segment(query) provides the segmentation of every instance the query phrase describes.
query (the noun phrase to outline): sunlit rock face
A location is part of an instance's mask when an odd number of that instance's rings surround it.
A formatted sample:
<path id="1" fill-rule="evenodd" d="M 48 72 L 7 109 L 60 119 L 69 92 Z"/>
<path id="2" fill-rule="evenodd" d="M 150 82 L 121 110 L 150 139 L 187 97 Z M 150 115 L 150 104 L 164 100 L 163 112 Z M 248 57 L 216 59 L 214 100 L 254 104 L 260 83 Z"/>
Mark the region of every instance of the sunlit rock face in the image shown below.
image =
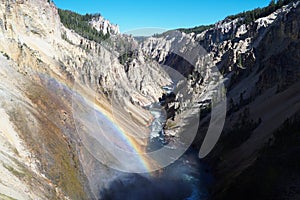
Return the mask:
<path id="1" fill-rule="evenodd" d="M 89 23 L 94 27 L 112 36 L 101 44 L 83 38 L 73 31 L 61 25 L 56 6 L 47 0 L 9 1 L 1 0 L 0 5 L 0 79 L 2 83 L 0 89 L 0 199 L 8 197 L 19 199 L 96 199 L 104 188 L 114 190 L 113 182 L 119 184 L 118 179 L 120 172 L 111 169 L 96 159 L 86 147 L 81 136 L 89 134 L 88 130 L 100 128 L 93 124 L 89 124 L 93 116 L 87 116 L 81 121 L 74 119 L 74 110 L 88 111 L 96 108 L 111 118 L 117 118 L 114 122 L 126 133 L 130 133 L 141 152 L 145 151 L 148 142 L 143 139 L 149 137 L 149 124 L 154 116 L 144 108 L 158 101 L 165 92 L 161 87 L 174 84 L 169 75 L 161 68 L 160 64 L 165 64 L 179 71 L 187 80 L 185 85 L 190 98 L 185 101 L 169 102 L 176 107 L 176 115 L 170 124 L 184 126 L 176 119 L 191 115 L 193 110 L 183 111 L 192 102 L 204 107 L 210 101 L 219 81 L 225 81 L 229 99 L 228 112 L 228 129 L 237 121 L 242 111 L 249 107 L 250 113 L 246 112 L 254 119 L 261 118 L 261 124 L 255 128 L 254 133 L 237 148 L 228 150 L 225 156 L 229 165 L 221 161 L 217 167 L 229 173 L 243 170 L 236 165 L 247 166 L 256 152 L 271 135 L 270 133 L 280 125 L 286 117 L 291 116 L 299 110 L 296 99 L 288 96 L 298 97 L 299 65 L 299 4 L 289 5 L 264 18 L 258 20 L 250 25 L 239 24 L 238 20 L 218 22 L 213 28 L 196 35 L 177 32 L 170 32 L 165 36 L 157 38 L 150 37 L 140 44 L 131 37 L 119 34 L 118 26 L 113 25 L 102 17 L 96 18 Z M 100 154 L 114 161 L 118 160 L 100 148 Z M 165 132 L 175 137 L 179 133 L 174 129 L 170 129 Z M 147 185 L 149 180 L 139 176 L 138 180 Z M 210 115 L 205 115 L 201 125 L 208 121 Z M 220 77 L 213 67 L 217 67 L 224 76 Z M 201 137 L 195 141 L 197 147 L 201 144 Z M 242 151 L 246 157 L 237 157 Z M 191 188 L 183 188 L 188 192 Z M 180 98 L 180 92 L 175 98 Z M 239 111 L 233 109 L 239 106 Z M 271 124 L 271 119 L 277 122 Z M 217 147 L 215 154 L 220 151 Z"/>
<path id="2" fill-rule="evenodd" d="M 120 34 L 119 26 L 117 25 L 111 24 L 110 21 L 106 20 L 103 16 L 96 16 L 89 22 L 91 26 L 95 28 L 96 30 L 100 32 L 101 31 L 105 34 L 110 34 L 115 35 Z"/>
<path id="3" fill-rule="evenodd" d="M 120 36 L 112 39 L 111 46 L 118 46 L 118 51 L 85 39 L 64 27 L 60 22 L 57 10 L 53 3 L 47 1 L 34 0 L 30 1 L 1 1 L 0 6 L 1 24 L 0 38 L 1 62 L 0 74 L 2 83 L 0 89 L 1 101 L 1 136 L 0 169 L 1 173 L 0 190 L 0 198 L 9 197 L 19 199 L 91 199 L 97 197 L 96 193 L 118 174 L 95 159 L 84 147 L 76 130 L 76 125 L 73 119 L 73 103 L 79 102 L 82 98 L 97 105 L 109 115 L 129 115 L 135 119 L 136 124 L 126 123 L 119 124 L 124 130 L 133 134 L 149 134 L 145 130 L 152 117 L 150 113 L 142 108 L 158 100 L 162 95 L 163 91 L 162 86 L 170 84 L 171 80 L 156 62 L 144 59 L 140 52 L 125 66 L 118 61 L 120 56 L 131 50 L 118 45 L 118 41 L 131 39 Z M 111 102 L 112 98 L 121 111 L 111 110 Z M 110 33 L 118 33 L 117 27 L 111 27 Z M 137 140 L 141 147 L 146 144 L 144 140 Z M 61 38 L 63 34 L 67 35 L 68 40 Z M 74 98 L 75 91 L 81 98 Z"/>
<path id="4" fill-rule="evenodd" d="M 175 57 L 171 54 L 186 55 L 185 59 L 193 65 L 201 78 L 195 83 L 191 80 L 189 86 L 192 91 L 193 101 L 202 103 L 211 98 L 209 93 L 214 90 L 212 77 L 216 76 L 212 66 L 216 66 L 222 74 L 226 89 L 228 103 L 226 120 L 223 137 L 210 156 L 214 160 L 218 161 L 215 167 L 220 180 L 216 194 L 228 186 L 232 179 L 256 160 L 259 151 L 268 141 L 272 141 L 274 131 L 282 125 L 286 119 L 291 118 L 299 112 L 300 108 L 297 102 L 299 98 L 299 44 L 299 19 L 300 7 L 299 2 L 295 2 L 281 8 L 269 15 L 259 19 L 249 24 L 242 24 L 239 19 L 219 21 L 211 28 L 199 34 L 187 34 L 174 31 L 167 32 L 161 36 L 148 38 L 140 44 L 142 50 L 160 63 L 169 64 L 169 57 Z M 204 119 L 200 122 L 199 137 L 196 141 L 196 145 L 201 146 L 206 129 L 205 124 L 210 118 L 204 113 Z M 233 129 L 237 129 L 239 123 L 249 125 L 250 129 L 238 129 L 239 136 L 229 135 Z M 199 46 L 205 49 L 206 56 L 192 56 L 203 53 Z M 194 74 L 192 79 L 197 80 L 197 75 Z M 225 146 L 230 141 L 231 147 Z"/>

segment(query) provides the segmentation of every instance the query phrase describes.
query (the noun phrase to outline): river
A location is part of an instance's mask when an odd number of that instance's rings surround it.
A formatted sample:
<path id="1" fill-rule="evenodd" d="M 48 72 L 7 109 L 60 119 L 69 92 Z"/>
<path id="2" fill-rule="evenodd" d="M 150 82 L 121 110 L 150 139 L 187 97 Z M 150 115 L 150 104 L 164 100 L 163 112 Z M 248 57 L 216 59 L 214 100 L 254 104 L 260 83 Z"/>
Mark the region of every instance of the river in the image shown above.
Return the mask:
<path id="1" fill-rule="evenodd" d="M 208 167 L 199 160 L 198 156 L 198 152 L 190 148 L 187 152 L 172 164 L 166 167 L 154 176 L 155 173 L 147 174 L 124 174 L 112 182 L 108 188 L 104 189 L 100 192 L 100 196 L 104 199 L 123 200 L 171 200 L 206 200 L 209 196 L 208 189 L 213 182 L 213 178 Z M 164 137 L 164 132 L 163 128 L 166 121 L 166 113 L 158 101 L 147 108 L 152 114 L 154 118 L 150 127 L 151 132 L 149 140 L 148 151 L 150 152 L 162 148 L 167 143 Z"/>

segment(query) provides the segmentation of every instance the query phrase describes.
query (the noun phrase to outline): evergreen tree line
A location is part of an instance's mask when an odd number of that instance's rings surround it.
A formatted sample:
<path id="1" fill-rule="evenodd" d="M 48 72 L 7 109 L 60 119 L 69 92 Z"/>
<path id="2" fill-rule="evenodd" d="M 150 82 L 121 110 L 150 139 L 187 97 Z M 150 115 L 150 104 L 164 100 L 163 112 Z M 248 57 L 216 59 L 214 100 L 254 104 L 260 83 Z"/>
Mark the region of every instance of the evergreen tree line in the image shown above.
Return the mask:
<path id="1" fill-rule="evenodd" d="M 103 34 L 102 30 L 100 32 L 96 30 L 96 29 L 89 25 L 89 21 L 90 21 L 95 17 L 97 17 L 102 16 L 99 13 L 93 14 L 80 15 L 80 14 L 67 10 L 58 9 L 58 11 L 62 24 L 69 29 L 73 30 L 80 35 L 85 38 L 99 43 L 104 40 L 108 39 L 111 36 L 108 34 Z"/>
<path id="2" fill-rule="evenodd" d="M 239 18 L 242 19 L 241 23 L 249 24 L 254 21 L 260 18 L 265 17 L 269 15 L 275 11 L 283 6 L 288 4 L 292 2 L 296 2 L 299 0 L 271 0 L 271 1 L 268 6 L 267 6 L 263 8 L 257 8 L 253 10 L 248 11 L 226 17 L 226 19 L 232 20 L 235 19 Z M 204 31 L 213 27 L 215 25 L 200 25 L 202 26 L 197 26 L 193 28 L 183 29 L 185 28 L 178 29 L 179 31 L 187 33 L 194 33 L 198 34 Z"/>
<path id="3" fill-rule="evenodd" d="M 204 31 L 213 27 L 215 25 L 200 25 L 202 26 L 197 26 L 193 28 L 185 29 L 177 29 L 180 31 L 188 34 L 190 33 L 194 33 L 198 34 Z"/>
<path id="4" fill-rule="evenodd" d="M 243 23 L 248 24 L 260 18 L 265 17 L 276 11 L 278 9 L 285 5 L 290 4 L 288 3 L 299 1 L 297 0 L 271 0 L 271 1 L 268 6 L 267 6 L 263 8 L 257 8 L 250 11 L 243 12 L 235 15 L 228 16 L 226 19 L 228 19 L 232 20 L 237 18 L 241 18 Z"/>

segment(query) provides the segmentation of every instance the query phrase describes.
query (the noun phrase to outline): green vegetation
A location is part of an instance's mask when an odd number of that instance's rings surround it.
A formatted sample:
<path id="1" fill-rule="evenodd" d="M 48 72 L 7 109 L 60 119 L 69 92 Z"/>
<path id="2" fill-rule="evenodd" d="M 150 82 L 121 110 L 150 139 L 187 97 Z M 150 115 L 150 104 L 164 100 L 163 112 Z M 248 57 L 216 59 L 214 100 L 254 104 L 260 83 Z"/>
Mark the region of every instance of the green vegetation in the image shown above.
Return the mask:
<path id="1" fill-rule="evenodd" d="M 131 62 L 134 58 L 135 56 L 133 51 L 130 51 L 126 52 L 123 54 L 118 58 L 120 63 L 123 65 L 124 65 L 129 62 Z"/>
<path id="2" fill-rule="evenodd" d="M 168 119 L 165 126 L 165 129 L 168 129 L 166 130 L 176 128 L 177 126 L 176 122 L 170 119 Z"/>
<path id="3" fill-rule="evenodd" d="M 24 173 L 19 171 L 15 169 L 11 166 L 3 164 L 3 167 L 7 169 L 9 171 L 15 176 L 19 178 L 24 178 L 25 176 L 25 174 Z"/>
<path id="4" fill-rule="evenodd" d="M 1 54 L 3 54 L 3 56 L 7 58 L 8 61 L 10 58 L 8 54 L 2 51 L 0 51 Z"/>
<path id="5" fill-rule="evenodd" d="M 271 0 L 271 1 L 267 7 L 261 8 L 257 8 L 250 11 L 243 12 L 235 15 L 228 16 L 226 19 L 230 19 L 231 20 L 239 18 L 242 19 L 241 23 L 249 24 L 254 21 L 260 18 L 265 17 L 269 15 L 273 12 L 280 8 L 284 5 L 286 5 L 292 2 L 296 2 L 298 0 L 280 0 L 274 1 L 276 0 Z"/>
<path id="6" fill-rule="evenodd" d="M 98 17 L 101 15 L 99 14 L 91 14 L 81 15 L 77 13 L 67 10 L 58 9 L 58 11 L 62 24 L 68 28 L 73 30 L 80 35 L 85 38 L 99 43 L 104 40 L 108 39 L 111 36 L 108 34 L 103 34 L 103 32 L 100 32 L 96 30 L 96 29 L 89 25 L 89 21 L 91 21 L 94 17 Z"/>
<path id="7" fill-rule="evenodd" d="M 41 108 L 39 115 L 34 116 L 38 119 L 37 123 L 43 128 L 38 130 L 38 134 L 31 130 L 36 127 L 31 127 L 27 125 L 28 123 L 27 118 L 20 107 L 15 107 L 15 110 L 9 113 L 11 119 L 15 121 L 18 129 L 23 133 L 22 138 L 35 155 L 40 158 L 40 170 L 44 172 L 45 176 L 51 180 L 51 182 L 61 188 L 64 194 L 70 197 L 70 199 L 87 199 L 84 188 L 79 159 L 75 149 L 76 148 L 72 141 L 65 138 L 64 134 L 60 128 L 53 122 L 49 119 L 54 119 L 55 115 L 60 112 L 61 107 L 64 106 L 58 98 L 62 96 L 63 91 L 58 90 L 55 95 L 42 86 L 34 84 L 31 84 L 26 86 L 27 95 L 30 100 Z M 18 167 L 22 173 L 15 172 L 12 168 L 7 169 L 20 176 L 23 175 L 26 180 L 33 180 L 26 178 L 31 176 L 30 172 L 26 172 L 24 168 Z M 55 193 L 56 192 L 49 189 L 49 199 L 54 199 Z M 41 113 L 47 113 L 47 117 L 44 117 Z"/>
<path id="8" fill-rule="evenodd" d="M 67 35 L 65 34 L 67 33 L 62 33 L 61 35 L 62 39 L 63 39 L 69 43 L 73 45 L 74 45 L 72 41 L 68 39 Z"/>
<path id="9" fill-rule="evenodd" d="M 16 200 L 16 199 L 8 196 L 4 194 L 1 194 L 0 192 L 0 199 L 5 200 Z"/>
<path id="10" fill-rule="evenodd" d="M 267 6 L 263 8 L 257 8 L 250 11 L 243 12 L 235 15 L 227 16 L 229 17 L 225 18 L 231 20 L 239 18 L 241 19 L 241 23 L 249 24 L 254 21 L 260 18 L 268 16 L 270 14 L 283 6 L 288 4 L 292 2 L 296 2 L 298 0 L 271 0 L 271 1 L 268 6 Z M 194 33 L 198 34 L 213 27 L 215 25 L 200 25 L 202 26 L 197 26 L 193 28 L 183 28 L 177 29 L 180 31 L 188 34 L 190 33 Z"/>
<path id="11" fill-rule="evenodd" d="M 194 33 L 198 34 L 204 31 L 213 27 L 215 25 L 200 25 L 202 26 L 197 26 L 193 28 L 189 28 L 185 29 L 184 28 L 178 29 L 180 31 L 188 34 L 190 33 Z"/>
<path id="12" fill-rule="evenodd" d="M 166 36 L 174 30 L 170 30 L 162 33 L 156 33 L 151 36 L 153 37 L 157 37 L 155 38 L 161 37 L 165 37 Z"/>
<path id="13" fill-rule="evenodd" d="M 242 68 L 243 66 L 243 59 L 241 54 L 239 54 L 237 59 L 237 63 L 238 67 Z"/>

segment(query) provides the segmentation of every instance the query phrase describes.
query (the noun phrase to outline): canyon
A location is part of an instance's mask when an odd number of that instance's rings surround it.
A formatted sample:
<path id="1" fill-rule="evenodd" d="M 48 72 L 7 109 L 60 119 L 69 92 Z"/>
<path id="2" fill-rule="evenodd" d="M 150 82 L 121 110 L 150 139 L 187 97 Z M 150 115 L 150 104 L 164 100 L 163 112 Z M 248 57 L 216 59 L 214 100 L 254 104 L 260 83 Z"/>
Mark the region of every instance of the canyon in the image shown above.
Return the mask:
<path id="1" fill-rule="evenodd" d="M 292 125 L 298 123 L 300 106 L 300 1 L 294 1 L 248 24 L 238 17 L 233 19 L 227 18 L 198 33 L 187 33 L 175 30 L 137 40 L 132 36 L 120 33 L 119 28 L 100 15 L 88 22 L 91 27 L 109 36 L 100 42 L 87 39 L 62 23 L 58 9 L 52 1 L 40 0 L 0 0 L 0 7 L 0 106 L 0 199 L 119 199 L 112 195 L 120 189 L 125 195 L 127 190 L 137 188 L 133 180 L 147 187 L 149 191 L 139 191 L 131 195 L 155 193 L 157 189 L 153 184 L 163 187 L 165 191 L 151 198 L 164 199 L 174 195 L 173 199 L 200 199 L 230 199 L 232 193 L 244 191 L 236 187 L 236 180 L 249 178 L 248 170 L 261 160 L 262 150 L 278 143 L 278 133 L 289 119 Z M 299 199 L 299 176 L 296 172 L 299 162 L 299 138 L 296 134 L 295 144 L 284 150 L 295 159 L 291 172 L 296 173 L 294 182 L 289 176 L 285 182 L 288 189 L 278 186 L 281 190 L 276 198 Z M 157 138 L 160 149 L 149 153 L 151 138 Z M 155 105 L 159 105 L 159 113 L 155 112 Z M 213 175 L 215 184 L 205 182 L 211 182 Z M 175 179 L 176 174 L 182 174 Z"/>

